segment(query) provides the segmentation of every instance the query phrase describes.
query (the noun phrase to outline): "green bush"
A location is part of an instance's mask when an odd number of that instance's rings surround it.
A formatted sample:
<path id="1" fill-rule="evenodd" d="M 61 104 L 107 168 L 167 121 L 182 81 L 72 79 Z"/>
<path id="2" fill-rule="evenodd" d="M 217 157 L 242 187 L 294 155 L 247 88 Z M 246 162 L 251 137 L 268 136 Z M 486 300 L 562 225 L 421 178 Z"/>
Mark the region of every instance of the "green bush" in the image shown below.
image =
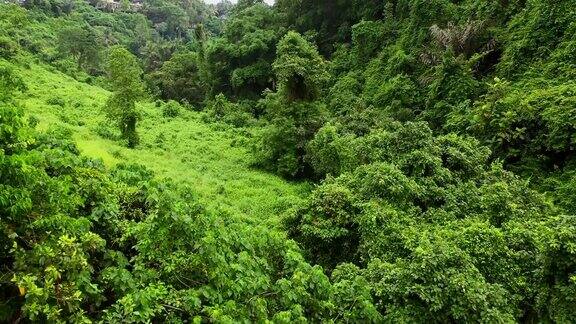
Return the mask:
<path id="1" fill-rule="evenodd" d="M 109 124 L 110 123 L 102 122 L 95 127 L 95 132 L 101 137 L 105 139 L 116 140 L 118 140 L 119 136 Z"/>
<path id="2" fill-rule="evenodd" d="M 330 124 L 325 124 L 316 134 L 312 140 L 308 143 L 306 152 L 307 152 L 306 158 L 312 166 L 316 174 L 322 178 L 329 174 L 333 176 L 337 176 L 344 172 L 353 170 L 357 162 L 355 149 L 356 139 L 353 135 L 347 134 L 341 135 L 337 127 Z"/>
<path id="3" fill-rule="evenodd" d="M 30 115 L 28 118 L 28 126 L 32 128 L 34 128 L 39 124 L 40 120 L 37 116 L 33 115 Z"/>
<path id="4" fill-rule="evenodd" d="M 18 52 L 19 49 L 18 44 L 11 39 L 7 37 L 0 36 L 0 58 L 9 59 L 13 58 Z"/>
<path id="5" fill-rule="evenodd" d="M 221 121 L 236 127 L 246 127 L 254 124 L 255 120 L 252 112 L 253 110 L 251 106 L 256 104 L 254 102 L 250 101 L 235 103 L 230 102 L 223 94 L 220 94 L 211 101 L 209 101 L 206 108 L 208 112 L 208 121 Z"/>
<path id="6" fill-rule="evenodd" d="M 62 107 L 66 106 L 66 104 L 65 100 L 60 97 L 51 97 L 45 102 L 50 105 Z"/>
<path id="7" fill-rule="evenodd" d="M 175 118 L 181 115 L 182 109 L 181 105 L 177 102 L 173 100 L 170 100 L 162 106 L 162 115 L 167 118 Z"/>

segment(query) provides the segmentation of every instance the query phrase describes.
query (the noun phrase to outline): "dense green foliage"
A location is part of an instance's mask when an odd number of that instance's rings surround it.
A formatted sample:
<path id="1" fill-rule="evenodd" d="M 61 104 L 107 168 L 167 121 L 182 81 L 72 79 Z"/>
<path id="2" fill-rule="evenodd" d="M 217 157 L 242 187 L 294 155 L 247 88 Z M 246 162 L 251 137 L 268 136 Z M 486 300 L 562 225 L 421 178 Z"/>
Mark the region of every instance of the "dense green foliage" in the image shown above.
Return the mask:
<path id="1" fill-rule="evenodd" d="M 247 226 L 240 217 L 221 210 L 211 211 L 201 206 L 191 188 L 167 181 L 156 181 L 152 172 L 140 166 L 120 164 L 111 170 L 105 169 L 101 163 L 80 156 L 66 129 L 56 128 L 44 133 L 38 132 L 24 122 L 21 110 L 12 101 L 2 101 L 2 145 L 0 167 L 2 183 L 0 201 L 2 240 L 0 260 L 9 267 L 1 269 L 2 303 L 1 315 L 3 320 L 27 318 L 33 321 L 64 321 L 83 322 L 98 319 L 108 322 L 145 322 L 153 320 L 177 321 L 181 319 L 226 321 L 273 319 L 280 322 L 289 322 L 311 318 L 347 317 L 346 311 L 354 302 L 354 293 L 345 286 L 333 286 L 320 267 L 307 264 L 295 243 L 286 239 L 282 233 L 260 225 Z M 8 68 L 3 69 L 3 99 L 18 89 L 24 90 L 20 79 Z M 378 316 L 372 307 L 367 305 L 363 316 Z M 337 305 L 331 302 L 335 298 L 347 298 Z"/>
<path id="2" fill-rule="evenodd" d="M 576 323 L 576 117 L 576 0 L 408 0 L 354 1 L 278 0 L 272 7 L 259 0 L 207 5 L 200 1 L 146 0 L 142 3 L 66 0 L 0 3 L 0 306 L 0 322 L 303 322 L 420 323 L 485 322 Z"/>

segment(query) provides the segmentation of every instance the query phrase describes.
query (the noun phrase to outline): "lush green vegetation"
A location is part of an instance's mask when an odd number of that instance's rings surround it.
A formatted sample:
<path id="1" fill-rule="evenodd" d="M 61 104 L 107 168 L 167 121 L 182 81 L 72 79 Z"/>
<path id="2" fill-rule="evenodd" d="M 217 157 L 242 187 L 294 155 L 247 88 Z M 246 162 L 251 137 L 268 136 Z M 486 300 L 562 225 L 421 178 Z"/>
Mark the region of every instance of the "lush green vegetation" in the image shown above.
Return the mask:
<path id="1" fill-rule="evenodd" d="M 486 0 L 278 1 L 272 7 L 259 0 L 207 5 L 200 1 L 145 0 L 141 3 L 73 0 L 28 1 L 0 4 L 0 322 L 417 322 L 552 322 L 576 322 L 576 80 L 576 0 L 490 1 Z"/>

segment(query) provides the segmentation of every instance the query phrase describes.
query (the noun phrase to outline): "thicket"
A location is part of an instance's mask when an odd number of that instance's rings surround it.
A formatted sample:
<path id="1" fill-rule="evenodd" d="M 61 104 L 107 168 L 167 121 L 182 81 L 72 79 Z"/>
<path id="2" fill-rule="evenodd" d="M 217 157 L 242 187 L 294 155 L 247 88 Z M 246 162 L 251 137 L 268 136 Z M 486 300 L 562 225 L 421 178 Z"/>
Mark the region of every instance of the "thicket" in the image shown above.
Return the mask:
<path id="1" fill-rule="evenodd" d="M 145 3 L 142 12 L 102 12 L 78 1 L 70 5 L 29 3 L 24 7 L 0 5 L 0 57 L 11 61 L 30 54 L 80 79 L 98 81 L 113 91 L 108 107 L 121 98 L 118 111 L 136 118 L 134 102 L 145 98 L 139 81 L 141 65 L 149 94 L 171 102 L 159 104 L 165 117 L 177 117 L 181 105 L 203 111 L 206 121 L 232 124 L 261 134 L 253 144 L 255 165 L 290 179 L 315 183 L 314 190 L 304 202 L 282 215 L 284 232 L 242 222 L 237 216 L 207 211 L 195 201 L 192 190 L 169 183 L 157 183 L 152 173 L 138 166 L 122 165 L 111 170 L 81 156 L 62 128 L 40 133 L 26 123 L 12 93 L 26 90 L 20 79 L 7 68 L 0 68 L 0 119 L 0 223 L 2 227 L 1 319 L 126 321 L 319 322 L 576 322 L 576 212 L 574 147 L 576 140 L 576 0 L 488 1 L 484 0 L 278 1 L 272 8 L 259 0 L 245 0 L 216 7 L 157 0 Z M 120 83 L 109 67 L 110 80 L 104 79 L 106 62 L 116 62 Z M 56 48 L 49 40 L 68 39 Z"/>
<path id="2" fill-rule="evenodd" d="M 192 188 L 177 186 L 167 181 L 157 182 L 152 172 L 140 166 L 121 164 L 108 171 L 100 162 L 81 157 L 67 130 L 58 127 L 41 133 L 25 122 L 22 109 L 10 99 L 13 91 L 26 91 L 23 83 L 9 68 L 0 67 L 0 78 L 2 86 L 0 141 L 0 222 L 1 234 L 0 258 L 3 266 L 0 272 L 1 301 L 0 318 L 4 321 L 22 320 L 58 322 L 86 322 L 94 320 L 107 322 L 192 321 L 217 321 L 226 322 L 271 320 L 288 323 L 308 319 L 349 318 L 348 309 L 358 308 L 363 312 L 353 315 L 368 319 L 378 316 L 371 304 L 355 305 L 356 290 L 350 288 L 345 280 L 340 284 L 332 284 L 322 268 L 305 262 L 297 245 L 283 234 L 264 226 L 248 225 L 234 215 L 208 211 L 197 202 Z M 369 296 L 361 296 L 362 300 L 369 300 Z"/>

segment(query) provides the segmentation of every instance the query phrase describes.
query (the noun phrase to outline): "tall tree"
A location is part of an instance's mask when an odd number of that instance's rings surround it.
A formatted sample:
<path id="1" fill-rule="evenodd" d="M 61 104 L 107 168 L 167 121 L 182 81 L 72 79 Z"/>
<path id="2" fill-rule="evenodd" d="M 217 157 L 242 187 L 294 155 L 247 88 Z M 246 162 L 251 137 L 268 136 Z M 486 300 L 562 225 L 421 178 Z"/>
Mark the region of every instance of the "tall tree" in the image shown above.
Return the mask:
<path id="1" fill-rule="evenodd" d="M 296 32 L 289 32 L 277 45 L 277 57 L 273 65 L 278 83 L 278 92 L 271 94 L 265 100 L 269 116 L 272 122 L 272 126 L 264 137 L 260 149 L 261 161 L 264 165 L 278 173 L 290 177 L 300 177 L 308 175 L 311 169 L 305 159 L 305 148 L 316 132 L 322 125 L 324 121 L 324 105 L 318 100 L 323 86 L 327 79 L 326 64 L 315 47 Z"/>
<path id="2" fill-rule="evenodd" d="M 100 59 L 100 53 L 102 48 L 101 39 L 94 29 L 88 26 L 71 26 L 61 30 L 58 35 L 58 50 L 61 55 L 70 55 L 76 60 L 79 68 L 92 68 L 97 67 Z"/>
<path id="3" fill-rule="evenodd" d="M 295 32 L 290 32 L 278 43 L 277 58 L 273 65 L 279 84 L 279 91 L 287 102 L 298 101 L 312 101 L 318 98 L 323 84 L 326 82 L 329 76 L 326 70 L 326 63 L 318 53 L 317 49 L 299 34 Z"/>
<path id="4" fill-rule="evenodd" d="M 230 17 L 226 22 L 224 27 L 223 36 L 212 41 L 206 43 L 205 57 L 210 71 L 213 95 L 220 92 L 238 97 L 257 98 L 265 89 L 273 87 L 272 81 L 274 76 L 271 64 L 274 59 L 277 43 L 285 32 L 280 23 L 280 15 L 269 6 L 258 1 L 244 1 L 235 7 Z"/>
<path id="5" fill-rule="evenodd" d="M 114 92 L 109 98 L 105 106 L 105 111 L 108 118 L 118 123 L 122 137 L 128 141 L 128 147 L 133 148 L 138 144 L 139 138 L 136 130 L 136 126 L 139 115 L 136 106 L 137 100 L 145 94 L 144 87 L 141 77 L 143 72 L 136 57 L 123 47 L 116 46 L 110 49 L 107 71 Z"/>
<path id="6" fill-rule="evenodd" d="M 205 86 L 201 77 L 201 59 L 197 53 L 188 51 L 182 51 L 174 54 L 171 59 L 164 63 L 160 69 L 152 75 L 154 80 L 160 91 L 163 99 L 184 100 L 192 104 L 199 104 L 204 100 Z"/>

